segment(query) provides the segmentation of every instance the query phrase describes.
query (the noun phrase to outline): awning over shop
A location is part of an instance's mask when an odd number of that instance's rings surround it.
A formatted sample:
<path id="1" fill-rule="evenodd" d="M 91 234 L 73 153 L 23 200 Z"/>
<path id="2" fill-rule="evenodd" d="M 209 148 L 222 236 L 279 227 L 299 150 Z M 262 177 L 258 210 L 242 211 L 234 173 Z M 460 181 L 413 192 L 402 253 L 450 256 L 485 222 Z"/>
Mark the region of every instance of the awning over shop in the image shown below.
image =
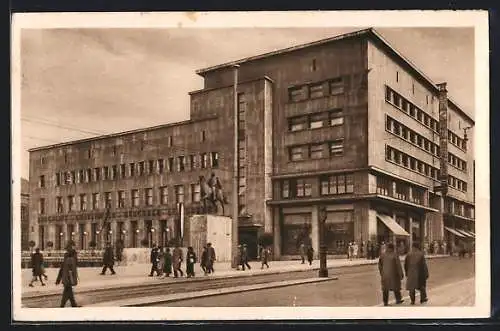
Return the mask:
<path id="1" fill-rule="evenodd" d="M 465 230 L 461 229 L 455 229 L 459 232 L 463 234 L 467 237 L 472 238 L 474 238 L 473 234 L 472 234 L 469 232 Z"/>
<path id="2" fill-rule="evenodd" d="M 459 232 L 454 229 L 448 227 L 444 227 L 446 230 L 455 235 L 460 237 L 464 238 L 467 237 L 463 234 Z"/>
<path id="3" fill-rule="evenodd" d="M 377 214 L 377 219 L 378 219 L 384 223 L 394 234 L 394 235 L 401 236 L 409 236 L 409 233 L 396 222 L 392 217 L 385 215 L 381 214 Z"/>
<path id="4" fill-rule="evenodd" d="M 475 237 L 475 233 L 471 232 L 472 231 L 467 231 L 468 235 L 469 233 L 474 239 Z"/>

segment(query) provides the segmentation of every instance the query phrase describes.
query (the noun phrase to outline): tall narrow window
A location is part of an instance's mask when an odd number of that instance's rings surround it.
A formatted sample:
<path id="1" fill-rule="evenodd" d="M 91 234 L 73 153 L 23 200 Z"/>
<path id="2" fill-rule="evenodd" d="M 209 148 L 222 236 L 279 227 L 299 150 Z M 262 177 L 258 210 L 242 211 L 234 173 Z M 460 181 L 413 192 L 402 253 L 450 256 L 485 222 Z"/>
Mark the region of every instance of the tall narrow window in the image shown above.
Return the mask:
<path id="1" fill-rule="evenodd" d="M 99 209 L 99 193 L 93 193 L 92 196 L 92 209 L 95 210 Z"/>
<path id="2" fill-rule="evenodd" d="M 103 166 L 103 178 L 104 180 L 108 180 L 109 178 L 109 167 L 105 166 L 104 168 Z"/>
<path id="3" fill-rule="evenodd" d="M 174 170 L 174 159 L 175 158 L 172 157 L 168 158 L 168 168 L 169 172 L 173 172 Z"/>
<path id="4" fill-rule="evenodd" d="M 111 192 L 106 192 L 104 193 L 104 197 L 105 207 L 106 209 L 111 208 L 112 204 L 112 197 Z"/>
<path id="5" fill-rule="evenodd" d="M 120 176 L 121 178 L 125 178 L 126 176 L 126 165 L 124 164 L 120 164 Z"/>
<path id="6" fill-rule="evenodd" d="M 92 171 L 89 167 L 89 169 L 86 169 L 86 182 L 89 183 L 92 181 Z"/>
<path id="7" fill-rule="evenodd" d="M 158 170 L 159 174 L 162 174 L 164 171 L 164 160 L 162 159 L 160 159 L 156 162 L 158 162 Z"/>
<path id="8" fill-rule="evenodd" d="M 173 136 L 169 136 L 168 139 L 168 147 L 172 147 L 173 145 Z"/>
<path id="9" fill-rule="evenodd" d="M 111 169 L 111 179 L 113 180 L 117 179 L 117 165 L 113 165 Z"/>
<path id="10" fill-rule="evenodd" d="M 151 188 L 146 188 L 145 191 L 145 198 L 146 206 L 152 206 L 153 204 L 153 189 Z"/>
<path id="11" fill-rule="evenodd" d="M 139 161 L 138 168 L 138 174 L 139 176 L 143 176 L 145 173 L 145 163 L 146 162 L 142 161 L 140 163 Z"/>
<path id="12" fill-rule="evenodd" d="M 178 158 L 177 167 L 177 171 L 181 172 L 185 170 L 185 157 L 183 156 L 179 156 Z"/>
<path id="13" fill-rule="evenodd" d="M 154 162 L 153 160 L 149 160 L 148 163 L 148 174 L 151 175 L 154 173 Z"/>
<path id="14" fill-rule="evenodd" d="M 45 177 L 46 176 L 42 175 L 40 176 L 39 177 L 39 187 L 41 188 L 45 188 Z"/>
<path id="15" fill-rule="evenodd" d="M 130 177 L 134 177 L 135 175 L 135 163 L 131 163 L 129 164 L 130 170 Z"/>
<path id="16" fill-rule="evenodd" d="M 168 189 L 165 185 L 164 187 L 160 187 L 160 196 L 161 204 L 164 205 L 168 204 Z"/>
<path id="17" fill-rule="evenodd" d="M 132 207 L 138 207 L 139 205 L 139 191 L 137 189 L 133 189 L 132 191 L 131 189 L 131 201 Z"/>
<path id="18" fill-rule="evenodd" d="M 125 208 L 125 201 L 126 197 L 125 195 L 125 191 L 118 191 L 118 208 Z"/>
<path id="19" fill-rule="evenodd" d="M 56 199 L 56 209 L 57 213 L 62 213 L 64 212 L 64 208 L 63 199 L 61 196 L 57 196 Z"/>
<path id="20" fill-rule="evenodd" d="M 195 168 L 195 157 L 194 155 L 190 155 L 189 158 L 189 168 L 190 170 L 194 170 Z"/>
<path id="21" fill-rule="evenodd" d="M 200 184 L 196 183 L 195 184 L 191 184 L 191 192 L 192 196 L 191 198 L 192 202 L 199 202 L 200 200 Z"/>
<path id="22" fill-rule="evenodd" d="M 61 173 L 56 173 L 56 186 L 60 186 L 61 184 Z"/>
<path id="23" fill-rule="evenodd" d="M 212 152 L 211 155 L 211 164 L 212 168 L 218 168 L 219 164 L 219 156 L 218 152 Z"/>
<path id="24" fill-rule="evenodd" d="M 39 214 L 45 214 L 45 198 L 40 198 L 39 201 Z"/>
<path id="25" fill-rule="evenodd" d="M 203 169 L 207 168 L 208 162 L 208 155 L 206 153 L 202 153 L 204 154 L 201 154 L 201 168 Z"/>
<path id="26" fill-rule="evenodd" d="M 68 212 L 74 211 L 74 197 L 73 195 L 69 195 L 67 198 L 68 204 Z"/>
<path id="27" fill-rule="evenodd" d="M 80 194 L 80 210 L 82 211 L 86 211 L 87 209 L 87 195 L 85 194 Z"/>
<path id="28" fill-rule="evenodd" d="M 290 187 L 289 182 L 288 180 L 284 180 L 283 182 L 282 180 L 281 186 L 282 198 L 286 199 L 290 197 Z"/>
<path id="29" fill-rule="evenodd" d="M 184 186 L 182 185 L 176 185 L 175 187 L 176 203 L 183 203 L 184 201 Z"/>

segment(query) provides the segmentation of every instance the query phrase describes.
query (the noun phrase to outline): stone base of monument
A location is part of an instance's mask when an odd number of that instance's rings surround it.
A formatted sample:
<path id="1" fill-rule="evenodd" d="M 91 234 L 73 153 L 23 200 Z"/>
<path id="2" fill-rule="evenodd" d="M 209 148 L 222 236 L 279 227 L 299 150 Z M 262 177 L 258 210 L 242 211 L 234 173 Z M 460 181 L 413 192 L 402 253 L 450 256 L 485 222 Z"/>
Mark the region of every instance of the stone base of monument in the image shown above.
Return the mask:
<path id="1" fill-rule="evenodd" d="M 232 222 L 231 218 L 225 216 L 209 215 L 194 215 L 189 218 L 185 224 L 185 233 L 183 241 L 183 247 L 192 246 L 199 260 L 203 248 L 207 243 L 211 243 L 215 250 L 216 256 L 216 260 L 219 262 L 229 262 L 231 259 L 231 236 Z"/>

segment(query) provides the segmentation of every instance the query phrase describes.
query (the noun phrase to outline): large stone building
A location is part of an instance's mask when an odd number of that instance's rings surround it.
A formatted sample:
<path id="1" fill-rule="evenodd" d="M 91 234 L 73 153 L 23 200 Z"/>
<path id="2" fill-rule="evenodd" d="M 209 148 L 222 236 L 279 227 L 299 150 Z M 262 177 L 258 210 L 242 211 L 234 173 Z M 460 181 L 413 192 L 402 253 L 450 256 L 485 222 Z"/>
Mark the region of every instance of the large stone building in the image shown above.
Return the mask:
<path id="1" fill-rule="evenodd" d="M 343 254 L 349 241 L 401 241 L 407 245 L 414 241 L 446 240 L 450 243 L 458 238 L 473 237 L 474 225 L 473 176 L 473 119 L 448 98 L 445 85 L 436 85 L 392 47 L 372 28 L 196 71 L 204 78 L 204 89 L 191 93 L 191 115 L 188 121 L 37 148 L 30 150 L 31 218 L 37 242 L 55 241 L 57 247 L 72 236 L 80 247 L 86 247 L 88 240 L 96 241 L 107 202 L 111 206 L 109 236 L 123 238 L 127 247 L 138 246 L 138 239 L 147 238 L 151 241 L 161 241 L 179 235 L 179 203 L 183 204 L 185 216 L 200 212 L 200 188 L 197 183 L 200 175 L 207 177 L 213 172 L 219 177 L 229 202 L 225 209 L 226 216 L 231 214 L 234 142 L 238 140 L 239 160 L 239 226 L 240 240 L 249 244 L 254 254 L 258 235 L 265 233 L 274 234 L 274 256 L 284 258 L 298 254 L 300 242 L 309 242 L 318 253 L 320 228 L 319 207 L 326 207 L 325 239 L 330 254 Z M 237 106 L 238 138 L 234 139 L 234 65 L 238 65 Z"/>

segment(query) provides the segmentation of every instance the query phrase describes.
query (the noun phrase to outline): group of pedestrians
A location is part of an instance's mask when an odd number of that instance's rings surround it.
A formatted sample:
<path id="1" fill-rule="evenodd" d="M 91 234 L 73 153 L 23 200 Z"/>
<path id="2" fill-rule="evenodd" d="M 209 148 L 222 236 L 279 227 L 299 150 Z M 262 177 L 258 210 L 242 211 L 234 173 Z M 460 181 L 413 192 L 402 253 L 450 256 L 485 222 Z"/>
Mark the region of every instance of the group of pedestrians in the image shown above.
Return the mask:
<path id="1" fill-rule="evenodd" d="M 388 306 L 389 292 L 394 292 L 397 305 L 403 303 L 401 291 L 401 283 L 406 275 L 406 288 L 409 292 L 411 304 L 415 304 L 416 289 L 420 292 L 420 303 L 424 303 L 428 301 L 426 290 L 426 285 L 429 274 L 425 257 L 418 243 L 414 243 L 411 250 L 406 256 L 404 262 L 404 267 L 402 267 L 399 255 L 395 251 L 393 243 L 386 244 L 385 252 L 380 256 L 378 264 L 379 271 L 381 278 L 381 283 L 383 298 L 383 302 L 384 306 Z"/>

